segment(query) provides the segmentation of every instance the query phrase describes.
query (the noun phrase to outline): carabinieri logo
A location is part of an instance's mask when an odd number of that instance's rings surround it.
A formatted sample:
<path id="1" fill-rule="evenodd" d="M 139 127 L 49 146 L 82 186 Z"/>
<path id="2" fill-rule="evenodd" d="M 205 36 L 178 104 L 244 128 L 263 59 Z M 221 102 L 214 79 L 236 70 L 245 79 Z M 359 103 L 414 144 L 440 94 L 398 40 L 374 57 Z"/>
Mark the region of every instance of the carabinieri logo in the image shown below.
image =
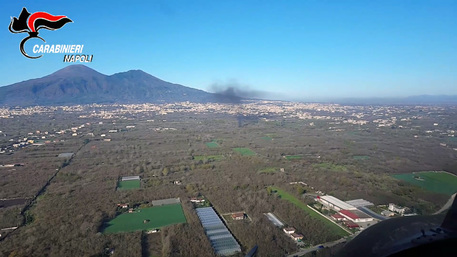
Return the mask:
<path id="1" fill-rule="evenodd" d="M 34 38 L 38 38 L 47 43 L 44 39 L 38 36 L 39 32 L 38 31 L 43 28 L 50 30 L 56 30 L 61 28 L 67 23 L 73 21 L 66 16 L 62 15 L 55 16 L 45 12 L 37 12 L 30 14 L 24 6 L 18 18 L 14 17 L 11 21 L 9 28 L 10 32 L 15 33 L 22 33 L 26 32 L 30 35 L 23 39 L 20 44 L 20 50 L 23 55 L 28 58 L 35 59 L 42 57 L 42 55 L 38 56 L 29 56 L 24 49 L 24 44 L 30 39 Z"/>

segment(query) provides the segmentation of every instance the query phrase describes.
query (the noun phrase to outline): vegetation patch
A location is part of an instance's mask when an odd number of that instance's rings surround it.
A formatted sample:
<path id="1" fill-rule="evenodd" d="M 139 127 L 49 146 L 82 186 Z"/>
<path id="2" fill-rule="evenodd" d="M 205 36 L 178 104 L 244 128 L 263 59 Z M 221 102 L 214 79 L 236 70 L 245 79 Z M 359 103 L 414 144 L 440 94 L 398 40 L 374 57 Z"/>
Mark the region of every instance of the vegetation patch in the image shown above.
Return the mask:
<path id="1" fill-rule="evenodd" d="M 274 139 L 273 138 L 269 136 L 263 136 L 265 137 L 262 137 L 260 138 L 266 141 L 270 141 Z"/>
<path id="2" fill-rule="evenodd" d="M 287 155 L 286 154 L 285 159 L 290 160 L 297 160 L 302 159 L 302 156 L 300 155 Z"/>
<path id="3" fill-rule="evenodd" d="M 248 148 L 233 148 L 233 151 L 240 153 L 243 156 L 252 156 L 256 155 L 256 153 L 250 149 Z"/>
<path id="4" fill-rule="evenodd" d="M 432 192 L 446 194 L 451 195 L 457 192 L 457 176 L 445 172 L 435 171 L 430 171 L 426 172 L 419 172 L 391 175 L 395 178 L 409 183 L 420 187 L 424 189 Z"/>
<path id="5" fill-rule="evenodd" d="M 218 161 L 224 159 L 224 156 L 222 155 L 195 155 L 197 156 L 193 156 L 193 159 L 197 161 L 201 161 L 199 160 L 206 161 L 204 160 L 213 161 Z"/>
<path id="6" fill-rule="evenodd" d="M 124 213 L 119 215 L 104 225 L 105 227 L 102 233 L 110 233 L 129 232 L 156 229 L 179 223 L 186 223 L 186 219 L 183 212 L 181 204 L 171 204 L 167 205 L 138 209 L 131 213 Z"/>
<path id="7" fill-rule="evenodd" d="M 292 195 L 288 193 L 283 190 L 276 187 L 268 187 L 267 191 L 272 192 L 274 192 L 279 195 L 281 199 L 286 200 L 295 205 L 307 213 L 312 217 L 323 222 L 324 223 L 330 228 L 333 233 L 339 236 L 343 237 L 349 235 L 349 233 L 344 230 L 324 217 L 323 217 L 314 211 L 304 203 Z"/>
<path id="8" fill-rule="evenodd" d="M 120 181 L 119 180 L 117 189 L 120 190 L 127 190 L 136 189 L 140 188 L 140 180 L 129 180 L 127 181 Z"/>
<path id="9" fill-rule="evenodd" d="M 279 171 L 279 168 L 275 167 L 269 167 L 261 169 L 257 172 L 262 173 L 275 173 Z"/>

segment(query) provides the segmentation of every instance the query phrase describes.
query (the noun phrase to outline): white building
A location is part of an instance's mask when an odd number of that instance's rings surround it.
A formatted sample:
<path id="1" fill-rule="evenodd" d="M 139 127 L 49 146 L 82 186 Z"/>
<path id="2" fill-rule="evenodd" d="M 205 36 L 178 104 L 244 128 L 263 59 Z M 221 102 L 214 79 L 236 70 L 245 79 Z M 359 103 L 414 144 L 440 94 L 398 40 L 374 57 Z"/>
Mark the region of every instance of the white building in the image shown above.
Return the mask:
<path id="1" fill-rule="evenodd" d="M 345 210 L 356 210 L 356 207 L 353 206 L 335 197 L 328 195 L 324 195 L 326 196 L 317 196 L 317 201 L 321 202 L 323 205 L 336 211 Z"/>
<path id="2" fill-rule="evenodd" d="M 404 215 L 406 211 L 407 213 L 408 208 L 406 207 L 404 207 L 398 206 L 392 203 L 389 203 L 389 205 L 388 210 L 399 214 L 402 215 Z"/>

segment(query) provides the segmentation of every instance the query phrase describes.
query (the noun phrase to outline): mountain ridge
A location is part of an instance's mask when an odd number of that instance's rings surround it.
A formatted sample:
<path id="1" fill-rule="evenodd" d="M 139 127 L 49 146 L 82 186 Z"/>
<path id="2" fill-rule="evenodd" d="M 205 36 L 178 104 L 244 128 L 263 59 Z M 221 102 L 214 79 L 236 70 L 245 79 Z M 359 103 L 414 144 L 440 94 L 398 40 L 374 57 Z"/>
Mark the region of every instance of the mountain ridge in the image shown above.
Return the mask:
<path id="1" fill-rule="evenodd" d="M 210 102 L 215 100 L 215 95 L 204 91 L 164 81 L 141 70 L 132 70 L 116 73 L 112 75 L 106 75 L 88 67 L 83 65 L 71 65 L 43 77 L 28 80 L 1 87 L 0 88 L 0 105 L 13 106 L 20 106 L 72 104 L 109 103 L 151 103 L 184 101 L 197 102 Z"/>

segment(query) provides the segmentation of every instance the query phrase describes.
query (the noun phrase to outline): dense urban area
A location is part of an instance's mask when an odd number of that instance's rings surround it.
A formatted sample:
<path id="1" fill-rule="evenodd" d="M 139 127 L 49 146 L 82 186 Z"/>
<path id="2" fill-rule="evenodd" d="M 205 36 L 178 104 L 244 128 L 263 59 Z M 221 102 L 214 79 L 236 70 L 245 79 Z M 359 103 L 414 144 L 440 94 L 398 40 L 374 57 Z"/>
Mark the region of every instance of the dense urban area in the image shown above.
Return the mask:
<path id="1" fill-rule="evenodd" d="M 367 228 L 385 220 L 405 216 L 423 215 L 444 212 L 457 190 L 457 106 L 426 106 L 349 105 L 247 100 L 238 103 L 108 104 L 62 106 L 6 107 L 0 109 L 0 256 L 244 256 L 256 252 L 258 256 L 331 256 L 340 247 Z"/>

